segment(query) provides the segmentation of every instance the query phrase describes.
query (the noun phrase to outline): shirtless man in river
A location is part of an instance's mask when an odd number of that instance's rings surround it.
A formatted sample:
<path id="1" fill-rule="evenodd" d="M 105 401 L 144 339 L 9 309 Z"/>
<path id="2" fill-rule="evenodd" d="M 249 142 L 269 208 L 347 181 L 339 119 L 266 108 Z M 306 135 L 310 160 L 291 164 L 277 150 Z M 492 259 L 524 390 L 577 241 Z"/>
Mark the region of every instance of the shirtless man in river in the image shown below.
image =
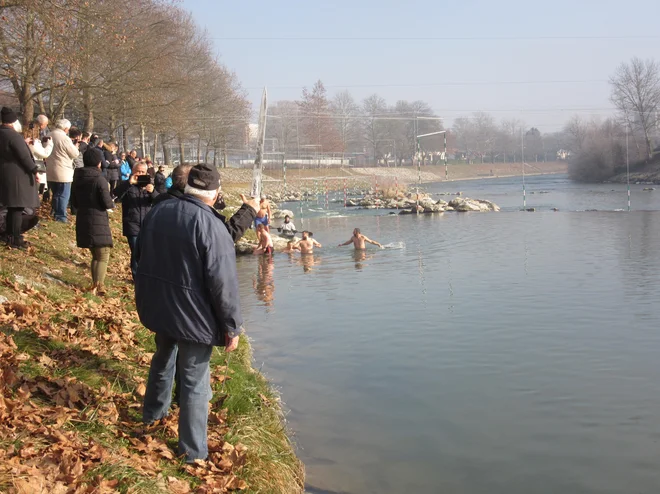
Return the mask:
<path id="1" fill-rule="evenodd" d="M 353 232 L 353 236 L 347 241 L 339 245 L 339 247 L 348 245 L 353 243 L 356 250 L 366 250 L 366 243 L 372 244 L 382 248 L 382 245 L 379 243 L 370 239 L 361 233 L 359 228 L 355 228 Z"/>
<path id="2" fill-rule="evenodd" d="M 302 254 L 312 254 L 314 247 L 322 248 L 322 244 L 311 238 L 310 232 L 304 231 L 302 233 L 302 238 L 296 245 L 300 250 Z"/>

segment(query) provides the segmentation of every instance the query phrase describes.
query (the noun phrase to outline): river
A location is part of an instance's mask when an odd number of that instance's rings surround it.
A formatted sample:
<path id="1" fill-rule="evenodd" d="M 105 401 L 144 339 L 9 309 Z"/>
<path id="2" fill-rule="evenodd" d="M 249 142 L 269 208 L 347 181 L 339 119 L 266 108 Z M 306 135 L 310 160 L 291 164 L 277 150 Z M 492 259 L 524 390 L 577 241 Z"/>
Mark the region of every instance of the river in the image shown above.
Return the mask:
<path id="1" fill-rule="evenodd" d="M 257 364 L 282 394 L 289 426 L 307 468 L 308 493 L 376 493 L 549 494 L 654 493 L 660 491 L 660 291 L 660 192 L 633 185 L 633 212 L 616 212 L 626 208 L 626 185 L 583 185 L 570 182 L 565 176 L 527 177 L 527 205 L 537 212 L 522 212 L 521 178 L 491 179 L 428 185 L 430 193 L 462 191 L 465 196 L 493 200 L 503 212 L 408 216 L 392 216 L 383 211 L 346 210 L 339 204 L 303 204 L 303 224 L 323 246 L 314 256 L 276 254 L 272 259 L 247 257 L 238 260 L 243 308 Z M 336 244 L 348 240 L 354 227 L 391 248 L 356 254 L 351 247 L 338 248 Z M 287 205 L 297 213 L 300 205 Z"/>

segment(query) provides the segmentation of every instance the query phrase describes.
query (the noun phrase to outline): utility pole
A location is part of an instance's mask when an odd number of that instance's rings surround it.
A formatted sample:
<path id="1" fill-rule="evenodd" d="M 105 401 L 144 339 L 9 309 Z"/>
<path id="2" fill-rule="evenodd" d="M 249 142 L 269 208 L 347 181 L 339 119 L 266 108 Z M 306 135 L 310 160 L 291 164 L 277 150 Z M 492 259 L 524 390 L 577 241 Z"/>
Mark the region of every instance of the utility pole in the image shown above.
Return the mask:
<path id="1" fill-rule="evenodd" d="M 629 164 L 629 136 L 628 132 L 629 130 L 627 125 L 626 128 L 626 156 L 627 178 L 627 208 L 629 213 L 631 209 L 631 195 L 630 187 Z"/>
<path id="2" fill-rule="evenodd" d="M 522 126 L 521 128 L 521 147 L 522 169 L 522 176 L 523 198 L 523 207 L 525 210 L 526 206 L 526 201 L 525 178 L 525 170 L 524 147 L 524 130 Z"/>

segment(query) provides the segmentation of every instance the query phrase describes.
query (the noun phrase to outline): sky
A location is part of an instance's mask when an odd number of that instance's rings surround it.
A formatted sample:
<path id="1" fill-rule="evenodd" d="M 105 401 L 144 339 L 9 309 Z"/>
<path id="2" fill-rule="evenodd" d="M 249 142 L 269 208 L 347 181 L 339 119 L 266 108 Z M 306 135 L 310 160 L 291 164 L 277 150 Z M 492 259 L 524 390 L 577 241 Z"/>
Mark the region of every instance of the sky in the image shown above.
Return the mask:
<path id="1" fill-rule="evenodd" d="M 438 0 L 333 0 L 326 2 L 281 0 L 269 1 L 182 0 L 182 6 L 190 11 L 198 24 L 208 30 L 220 61 L 236 74 L 256 110 L 264 85 L 268 88 L 269 102 L 299 99 L 304 86 L 310 88 L 319 79 L 324 82 L 330 97 L 347 88 L 358 102 L 376 92 L 392 105 L 398 100 L 425 100 L 449 127 L 454 118 L 478 111 L 490 112 L 498 119 L 518 118 L 546 133 L 558 130 L 576 113 L 586 118 L 605 118 L 613 113 L 608 80 L 618 65 L 635 57 L 660 59 L 660 0 L 555 0 L 546 3 L 532 0 L 460 0 L 453 2 Z"/>

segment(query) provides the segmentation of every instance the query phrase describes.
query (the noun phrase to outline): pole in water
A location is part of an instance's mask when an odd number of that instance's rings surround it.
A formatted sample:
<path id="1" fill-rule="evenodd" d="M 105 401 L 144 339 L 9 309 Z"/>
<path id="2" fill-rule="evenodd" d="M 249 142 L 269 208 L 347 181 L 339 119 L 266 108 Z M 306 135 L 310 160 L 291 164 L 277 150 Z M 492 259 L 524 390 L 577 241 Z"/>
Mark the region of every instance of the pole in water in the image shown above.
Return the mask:
<path id="1" fill-rule="evenodd" d="M 447 146 L 447 134 L 446 131 L 443 135 L 444 139 L 444 153 L 445 173 L 445 181 L 449 180 L 448 179 L 448 167 Z"/>
<path id="2" fill-rule="evenodd" d="M 416 214 L 419 214 L 419 187 L 421 184 L 421 173 L 420 150 L 420 139 L 421 138 L 417 137 L 417 147 L 416 145 L 417 153 L 418 175 L 418 182 L 416 190 Z"/>
<path id="3" fill-rule="evenodd" d="M 525 210 L 526 206 L 526 201 L 525 178 L 525 171 L 524 148 L 524 138 L 523 129 L 521 126 L 521 147 L 522 169 L 522 178 L 523 200 L 523 207 Z"/>
<path id="4" fill-rule="evenodd" d="M 378 200 L 378 180 L 377 175 L 374 175 L 375 183 L 375 197 L 376 201 Z M 376 204 L 376 208 L 378 208 L 378 203 L 377 201 Z"/>
<path id="5" fill-rule="evenodd" d="M 629 149 L 628 132 L 628 128 L 626 128 L 626 155 L 627 177 L 627 208 L 629 213 L 631 209 L 631 193 L 630 188 L 629 165 Z"/>
<path id="6" fill-rule="evenodd" d="M 348 180 L 344 179 L 344 206 L 346 209 L 347 205 L 347 181 Z"/>
<path id="7" fill-rule="evenodd" d="M 395 178 L 395 196 L 396 208 L 398 211 L 398 179 L 395 175 L 394 180 Z"/>

